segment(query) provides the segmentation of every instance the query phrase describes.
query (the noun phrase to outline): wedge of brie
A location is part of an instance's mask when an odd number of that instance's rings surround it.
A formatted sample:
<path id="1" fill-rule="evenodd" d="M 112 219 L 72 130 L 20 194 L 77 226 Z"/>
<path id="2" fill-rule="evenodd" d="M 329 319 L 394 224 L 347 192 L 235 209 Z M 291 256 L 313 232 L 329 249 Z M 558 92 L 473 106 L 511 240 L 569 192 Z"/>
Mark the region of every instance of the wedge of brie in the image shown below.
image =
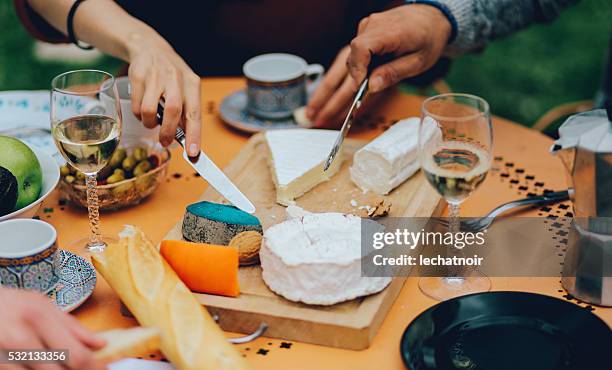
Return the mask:
<path id="1" fill-rule="evenodd" d="M 337 131 L 313 129 L 292 129 L 288 130 L 270 130 L 265 133 L 266 142 L 269 150 L 269 164 L 276 189 L 278 203 L 286 206 L 321 182 L 326 181 L 339 170 L 342 162 L 342 155 L 337 155 L 331 166 L 327 171 L 323 171 L 323 165 L 338 135 Z"/>
<path id="2" fill-rule="evenodd" d="M 361 219 L 356 216 L 338 213 L 309 213 L 292 209 L 289 220 L 271 227 L 265 231 L 260 253 L 263 280 L 271 290 L 289 300 L 308 304 L 329 305 L 378 292 L 385 288 L 392 279 L 388 277 L 361 277 Z"/>
<path id="3" fill-rule="evenodd" d="M 420 167 L 418 157 L 419 118 L 410 118 L 398 122 L 378 137 L 360 149 L 355 153 L 350 171 L 352 181 L 364 191 L 371 191 L 383 195 L 387 194 L 415 173 Z"/>

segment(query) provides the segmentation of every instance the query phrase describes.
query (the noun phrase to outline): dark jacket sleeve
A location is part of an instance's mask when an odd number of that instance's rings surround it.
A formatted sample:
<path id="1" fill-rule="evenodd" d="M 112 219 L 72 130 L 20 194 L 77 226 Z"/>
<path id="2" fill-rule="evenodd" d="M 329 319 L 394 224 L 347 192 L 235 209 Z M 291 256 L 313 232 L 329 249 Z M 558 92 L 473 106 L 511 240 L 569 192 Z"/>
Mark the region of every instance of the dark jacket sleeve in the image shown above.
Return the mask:
<path id="1" fill-rule="evenodd" d="M 45 42 L 56 43 L 68 43 L 70 42 L 67 36 L 63 34 L 52 26 L 30 7 L 27 0 L 14 0 L 14 5 L 18 16 L 21 22 L 28 32 L 34 37 Z"/>

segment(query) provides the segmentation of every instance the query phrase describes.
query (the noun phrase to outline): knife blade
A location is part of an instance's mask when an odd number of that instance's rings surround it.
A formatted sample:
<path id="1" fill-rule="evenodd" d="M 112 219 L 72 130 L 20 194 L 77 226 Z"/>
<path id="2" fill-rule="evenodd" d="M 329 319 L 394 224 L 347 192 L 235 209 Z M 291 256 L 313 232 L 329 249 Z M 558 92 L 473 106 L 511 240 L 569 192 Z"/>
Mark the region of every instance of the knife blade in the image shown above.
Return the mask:
<path id="1" fill-rule="evenodd" d="M 393 56 L 391 54 L 377 55 L 372 54 L 367 73 L 364 79 L 360 85 L 343 123 L 342 127 L 334 144 L 324 164 L 324 171 L 328 170 L 339 151 L 343 142 L 347 135 L 352 125 L 356 113 L 361 106 L 367 94 L 370 74 L 376 68 L 391 61 Z"/>
<path id="2" fill-rule="evenodd" d="M 186 149 L 185 134 L 182 128 L 178 126 L 175 136 L 175 140 L 180 144 L 183 149 L 183 157 L 199 175 L 203 178 L 221 195 L 238 208 L 246 212 L 251 214 L 255 212 L 256 208 L 249 200 L 225 174 L 215 164 L 202 150 L 196 157 L 189 157 Z M 163 99 L 159 101 L 157 114 L 158 122 L 161 126 L 164 110 L 164 102 Z"/>

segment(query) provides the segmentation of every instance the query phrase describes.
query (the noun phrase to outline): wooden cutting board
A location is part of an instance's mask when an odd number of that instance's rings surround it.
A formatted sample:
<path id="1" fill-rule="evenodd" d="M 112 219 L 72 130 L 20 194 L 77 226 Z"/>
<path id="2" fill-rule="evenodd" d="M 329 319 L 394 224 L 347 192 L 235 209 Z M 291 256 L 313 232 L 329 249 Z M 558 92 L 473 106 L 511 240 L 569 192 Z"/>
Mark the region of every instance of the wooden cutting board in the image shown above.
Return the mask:
<path id="1" fill-rule="evenodd" d="M 219 323 L 223 330 L 241 333 L 253 333 L 263 321 L 269 326 L 264 336 L 355 350 L 364 349 L 368 347 L 403 285 L 406 278 L 395 278 L 386 289 L 377 294 L 330 306 L 316 306 L 291 302 L 270 291 L 261 278 L 261 267 L 240 267 L 239 276 L 241 295 L 237 298 L 232 298 L 202 294 L 195 294 L 198 300 L 207 307 L 210 313 L 219 316 Z M 276 194 L 267 161 L 268 153 L 262 133 L 253 136 L 236 157 L 225 169 L 226 173 L 254 204 L 257 209 L 256 214 L 265 229 L 286 219 L 285 208 L 275 202 Z M 333 211 L 347 213 L 360 214 L 364 205 L 374 205 L 383 198 L 369 193 L 365 195 L 351 182 L 348 169 L 355 151 L 367 142 L 347 139 L 344 144 L 343 153 L 345 160 L 339 172 L 329 181 L 318 185 L 309 192 L 296 200 L 297 204 L 308 211 L 317 212 Z M 427 182 L 420 171 L 384 198 L 391 203 L 390 216 L 405 216 L 428 217 L 440 211 L 440 197 Z M 222 203 L 222 197 L 210 186 L 200 199 Z M 173 228 L 164 239 L 182 239 L 182 219 Z"/>

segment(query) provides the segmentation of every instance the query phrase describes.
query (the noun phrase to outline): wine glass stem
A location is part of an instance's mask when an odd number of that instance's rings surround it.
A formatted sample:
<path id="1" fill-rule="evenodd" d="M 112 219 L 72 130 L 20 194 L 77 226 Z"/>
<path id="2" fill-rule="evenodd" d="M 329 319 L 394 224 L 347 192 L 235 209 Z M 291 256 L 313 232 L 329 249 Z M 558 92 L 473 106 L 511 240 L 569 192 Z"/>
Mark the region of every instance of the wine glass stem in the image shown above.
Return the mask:
<path id="1" fill-rule="evenodd" d="M 449 232 L 453 233 L 454 234 L 460 231 L 459 217 L 460 209 L 460 205 L 456 203 L 449 203 Z"/>
<path id="2" fill-rule="evenodd" d="M 87 200 L 89 221 L 90 223 L 90 241 L 88 247 L 93 248 L 103 245 L 100 232 L 99 225 L 99 209 L 97 189 L 97 178 L 96 174 L 92 175 L 88 175 L 86 178 Z"/>
<path id="3" fill-rule="evenodd" d="M 449 203 L 449 232 L 454 235 L 460 232 L 460 218 L 459 220 L 460 207 L 459 203 Z M 461 279 L 462 274 L 461 273 L 462 269 L 458 266 L 451 265 L 449 269 L 449 276 L 446 278 L 449 279 L 456 280 Z M 451 257 L 456 256 L 460 257 L 462 254 L 462 250 L 455 247 L 451 245 L 450 250 Z M 456 284 L 459 281 L 455 281 Z"/>

